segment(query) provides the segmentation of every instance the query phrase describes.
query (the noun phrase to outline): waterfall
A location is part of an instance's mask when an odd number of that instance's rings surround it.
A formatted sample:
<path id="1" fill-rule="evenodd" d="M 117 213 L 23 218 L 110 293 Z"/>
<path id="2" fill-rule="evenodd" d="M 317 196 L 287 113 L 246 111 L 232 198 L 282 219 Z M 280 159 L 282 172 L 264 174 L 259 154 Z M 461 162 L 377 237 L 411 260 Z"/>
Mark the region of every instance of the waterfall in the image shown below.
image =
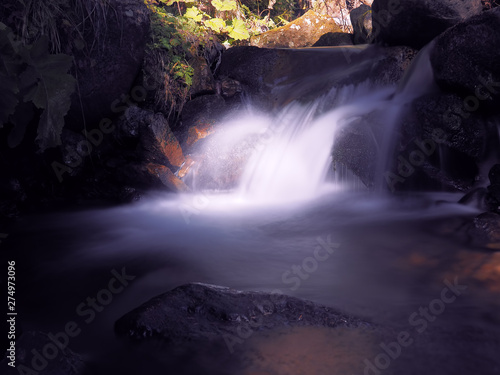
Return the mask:
<path id="1" fill-rule="evenodd" d="M 241 177 L 238 193 L 247 199 L 264 202 L 269 201 L 280 202 L 312 199 L 323 186 L 331 161 L 331 151 L 336 132 L 343 126 L 347 126 L 354 120 L 373 111 L 388 100 L 392 90 L 384 89 L 368 91 L 365 86 L 356 87 L 348 86 L 335 91 L 337 108 L 319 116 L 315 116 L 324 98 L 307 105 L 292 104 L 286 107 L 267 131 L 269 135 L 264 142 L 260 143 L 248 162 Z M 333 187 L 338 188 L 355 181 L 341 178 L 347 172 L 340 167 L 335 177 L 336 182 Z M 328 97 L 332 97 L 333 92 Z"/>
<path id="2" fill-rule="evenodd" d="M 205 158 L 199 166 L 193 185 L 202 190 L 230 190 L 240 198 L 254 202 L 286 202 L 312 199 L 326 186 L 325 181 L 329 181 L 329 188 L 342 189 L 362 186 L 359 178 L 347 168 L 349 163 L 332 163 L 332 147 L 340 131 L 356 132 L 359 128 L 364 138 L 368 138 L 374 150 L 372 173 L 373 186 L 380 186 L 394 150 L 394 135 L 402 112 L 408 104 L 431 89 L 433 80 L 428 54 L 429 48 L 425 48 L 417 57 L 399 86 L 379 87 L 370 82 L 333 88 L 327 93 L 308 103 L 296 99 L 274 114 L 262 114 L 250 104 L 246 111 L 234 114 L 218 127 L 216 133 L 206 142 L 203 152 Z M 372 119 L 378 120 L 379 127 L 375 128 Z M 353 150 L 359 153 L 365 150 Z M 347 145 L 352 148 L 357 146 Z"/>

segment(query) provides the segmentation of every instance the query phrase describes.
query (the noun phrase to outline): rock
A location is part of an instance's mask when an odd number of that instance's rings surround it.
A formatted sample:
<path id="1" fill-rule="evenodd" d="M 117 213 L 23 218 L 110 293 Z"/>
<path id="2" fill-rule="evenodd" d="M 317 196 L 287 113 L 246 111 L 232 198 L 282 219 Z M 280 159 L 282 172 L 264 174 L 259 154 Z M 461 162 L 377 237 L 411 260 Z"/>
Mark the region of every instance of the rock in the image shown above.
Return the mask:
<path id="1" fill-rule="evenodd" d="M 489 175 L 490 184 L 487 188 L 487 193 L 485 199 L 486 204 L 488 210 L 493 212 L 500 213 L 500 164 L 495 164 L 489 171 Z"/>
<path id="2" fill-rule="evenodd" d="M 418 186 L 422 188 L 435 188 L 444 187 L 455 190 L 468 191 L 474 184 L 479 171 L 478 164 L 488 156 L 487 138 L 490 131 L 487 123 L 480 117 L 473 115 L 462 117 L 464 101 L 456 95 L 430 94 L 415 100 L 403 120 L 402 133 L 396 153 L 395 160 L 401 157 L 408 161 L 412 152 L 415 157 L 423 155 L 422 161 L 415 161 L 411 166 L 417 172 L 405 178 L 401 186 L 410 189 Z"/>
<path id="3" fill-rule="evenodd" d="M 217 94 L 225 98 L 232 98 L 242 93 L 242 87 L 240 82 L 231 78 L 222 76 L 216 82 Z"/>
<path id="4" fill-rule="evenodd" d="M 393 85 L 399 83 L 404 76 L 405 72 L 409 69 L 414 59 L 417 55 L 418 51 L 412 48 L 403 46 L 395 47 L 384 47 L 372 45 L 362 52 L 360 54 L 360 58 L 366 57 L 368 61 L 375 56 L 379 56 L 372 65 L 368 76 L 370 80 L 378 85 Z"/>
<path id="5" fill-rule="evenodd" d="M 187 146 L 189 147 L 193 145 L 201 139 L 204 139 L 215 131 L 214 126 L 214 124 L 210 123 L 201 123 L 200 125 L 196 125 L 189 128 L 188 131 L 188 137 L 186 143 Z"/>
<path id="6" fill-rule="evenodd" d="M 131 92 L 134 82 L 141 70 L 147 41 L 149 37 L 149 12 L 144 2 L 140 0 L 111 0 L 104 5 L 104 10 L 95 10 L 97 17 L 102 17 L 95 24 L 89 21 L 87 33 L 93 35 L 86 37 L 88 44 L 78 48 L 74 46 L 71 51 L 65 51 L 75 56 L 75 70 L 78 83 L 78 94 L 74 95 L 70 112 L 66 118 L 67 126 L 74 128 L 83 124 L 92 124 L 119 111 L 125 101 L 134 99 Z"/>
<path id="7" fill-rule="evenodd" d="M 491 185 L 500 185 L 500 164 L 495 164 L 490 170 L 488 175 L 490 182 Z"/>
<path id="8" fill-rule="evenodd" d="M 142 155 L 141 160 L 146 162 L 162 164 L 170 167 L 176 171 L 185 161 L 182 149 L 174 134 L 171 130 L 165 117 L 159 113 L 154 113 L 134 106 L 128 108 L 124 116 L 125 121 L 121 121 L 130 125 L 123 124 L 119 127 L 125 131 L 129 131 L 131 136 L 135 137 L 135 133 L 139 139 L 140 152 Z"/>
<path id="9" fill-rule="evenodd" d="M 496 8 L 469 19 L 451 28 L 437 38 L 431 54 L 431 61 L 435 76 L 435 80 L 442 89 L 460 94 L 465 98 L 464 106 L 470 113 L 479 110 L 500 113 L 500 64 L 500 35 L 498 31 L 500 27 L 500 8 Z"/>
<path id="10" fill-rule="evenodd" d="M 270 48 L 295 48 L 312 46 L 323 34 L 330 32 L 341 32 L 340 27 L 329 17 L 318 14 L 311 9 L 302 16 L 284 26 L 271 30 L 262 34 L 257 35 L 250 37 L 250 46 Z"/>
<path id="11" fill-rule="evenodd" d="M 259 292 L 243 292 L 224 287 L 195 283 L 191 283 L 176 288 L 152 299 L 118 319 L 115 324 L 115 332 L 120 336 L 135 340 L 158 339 L 176 346 L 192 342 L 217 343 L 235 337 L 240 330 L 251 329 L 256 331 L 271 330 L 283 327 L 304 326 L 335 327 L 352 327 L 369 326 L 369 324 L 358 319 L 341 313 L 332 308 L 284 295 Z"/>
<path id="12" fill-rule="evenodd" d="M 398 82 L 403 76 L 416 54 L 416 50 L 406 47 L 385 47 L 372 45 L 367 48 L 350 46 L 336 48 L 292 50 L 288 49 L 268 49 L 252 47 L 234 47 L 224 53 L 217 79 L 229 79 L 239 82 L 242 91 L 251 97 L 252 101 L 263 109 L 272 109 L 295 100 L 312 100 L 326 94 L 333 89 L 348 85 L 356 85 L 366 81 L 384 85 L 392 85 Z"/>
<path id="13" fill-rule="evenodd" d="M 500 251 L 500 215 L 496 213 L 488 212 L 487 213 L 483 213 L 474 218 L 472 224 L 467 225 L 467 232 L 471 245 L 498 251 Z"/>
<path id="14" fill-rule="evenodd" d="M 145 166 L 147 171 L 150 175 L 159 179 L 161 183 L 172 191 L 177 192 L 183 192 L 188 190 L 187 186 L 167 167 L 159 164 L 150 163 Z M 185 174 L 184 170 L 181 174 Z"/>
<path id="15" fill-rule="evenodd" d="M 195 97 L 201 95 L 211 94 L 215 93 L 215 81 L 209 66 L 205 58 L 198 56 L 191 58 L 190 63 L 191 66 L 194 70 L 194 74 L 192 78 L 192 84 L 189 91 L 191 97 Z"/>
<path id="16" fill-rule="evenodd" d="M 456 0 L 408 0 L 404 1 L 398 0 L 374 0 L 372 5 L 373 15 L 373 38 L 374 42 L 390 45 L 403 45 L 419 49 L 450 27 L 468 18 L 481 13 L 482 7 L 480 0 L 470 0 L 466 1 Z"/>
<path id="17" fill-rule="evenodd" d="M 366 116 L 361 119 L 344 127 L 336 134 L 332 154 L 332 163 L 335 168 L 345 165 L 351 171 L 369 188 L 373 187 L 375 183 L 375 174 L 377 166 L 377 160 L 379 152 L 377 149 L 377 145 L 373 135 L 374 128 L 378 127 L 373 118 L 369 119 L 370 116 Z"/>
<path id="18" fill-rule="evenodd" d="M 313 47 L 332 46 L 336 46 L 353 45 L 354 43 L 353 38 L 353 34 L 340 32 L 328 32 L 330 33 L 323 34 L 316 43 L 313 44 Z"/>
<path id="19" fill-rule="evenodd" d="M 7 365 L 8 360 L 6 359 L 1 363 L 6 375 L 30 374 L 49 375 L 81 375 L 86 373 L 85 363 L 82 356 L 74 352 L 68 347 L 61 349 L 61 346 L 57 345 L 50 339 L 48 335 L 42 332 L 29 331 L 22 334 L 16 341 L 16 367 L 11 367 Z M 36 357 L 34 353 L 39 353 Z M 37 366 L 34 368 L 33 363 Z M 35 373 L 34 369 L 38 370 Z"/>
<path id="20" fill-rule="evenodd" d="M 363 4 L 358 7 L 354 9 L 350 12 L 350 18 L 353 29 L 354 40 L 354 44 L 363 44 L 368 42 L 370 38 L 372 31 L 372 14 L 371 7 Z"/>
<path id="21" fill-rule="evenodd" d="M 243 91 L 250 96 L 252 102 L 264 110 L 276 108 L 294 100 L 311 100 L 327 93 L 333 88 L 347 84 L 354 84 L 368 79 L 370 65 L 359 58 L 361 48 L 347 47 L 327 49 L 305 49 L 301 50 L 283 49 L 271 49 L 252 47 L 233 47 L 224 53 L 219 71 L 219 77 L 225 77 L 239 82 Z M 374 60 L 379 58 L 373 55 Z M 346 69 L 350 73 L 346 75 Z"/>
<path id="22" fill-rule="evenodd" d="M 186 103 L 181 114 L 181 129 L 178 133 L 179 140 L 184 148 L 189 151 L 190 147 L 195 144 L 198 140 L 204 138 L 213 132 L 213 125 L 224 116 L 227 109 L 225 101 L 221 95 L 205 95 L 196 98 Z"/>

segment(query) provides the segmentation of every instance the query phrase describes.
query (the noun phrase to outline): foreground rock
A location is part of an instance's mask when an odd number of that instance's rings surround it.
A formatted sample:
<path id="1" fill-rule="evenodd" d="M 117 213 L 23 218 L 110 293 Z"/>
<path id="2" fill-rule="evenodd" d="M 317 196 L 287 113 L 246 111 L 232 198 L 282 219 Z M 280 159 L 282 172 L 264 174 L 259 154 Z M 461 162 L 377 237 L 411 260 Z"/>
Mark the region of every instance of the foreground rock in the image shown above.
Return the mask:
<path id="1" fill-rule="evenodd" d="M 372 5 L 373 15 L 373 37 L 375 42 L 390 45 L 403 45 L 418 48 L 422 47 L 450 27 L 468 18 L 481 13 L 482 5 L 480 0 L 459 1 L 453 0 L 408 0 L 404 1 L 396 0 L 375 0 Z"/>
<path id="2" fill-rule="evenodd" d="M 157 338 L 176 345 L 189 342 L 234 342 L 242 339 L 242 332 L 270 330 L 286 327 L 303 326 L 334 327 L 369 327 L 370 324 L 341 313 L 331 308 L 285 295 L 260 292 L 243 292 L 224 287 L 194 283 L 181 286 L 152 299 L 119 319 L 115 325 L 115 330 L 118 335 L 138 340 L 150 338 Z"/>
<path id="3" fill-rule="evenodd" d="M 273 48 L 295 48 L 312 46 L 323 34 L 331 32 L 342 32 L 341 28 L 329 17 L 318 14 L 311 9 L 301 17 L 289 23 L 285 26 L 274 29 L 262 34 L 251 37 L 250 41 L 250 45 L 258 47 Z"/>

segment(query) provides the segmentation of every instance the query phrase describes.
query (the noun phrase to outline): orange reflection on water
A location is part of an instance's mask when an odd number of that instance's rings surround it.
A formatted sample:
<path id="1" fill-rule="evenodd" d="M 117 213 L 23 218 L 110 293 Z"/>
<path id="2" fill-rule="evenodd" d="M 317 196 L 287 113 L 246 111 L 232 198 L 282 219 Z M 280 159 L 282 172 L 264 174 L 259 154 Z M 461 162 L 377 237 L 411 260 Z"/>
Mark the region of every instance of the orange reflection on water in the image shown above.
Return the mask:
<path id="1" fill-rule="evenodd" d="M 362 329 L 307 327 L 295 327 L 289 330 L 270 333 L 259 333 L 247 341 L 243 360 L 244 368 L 242 375 L 331 375 L 362 374 L 364 366 L 363 362 L 364 358 L 372 358 L 376 350 L 375 344 L 377 340 L 373 331 Z"/>

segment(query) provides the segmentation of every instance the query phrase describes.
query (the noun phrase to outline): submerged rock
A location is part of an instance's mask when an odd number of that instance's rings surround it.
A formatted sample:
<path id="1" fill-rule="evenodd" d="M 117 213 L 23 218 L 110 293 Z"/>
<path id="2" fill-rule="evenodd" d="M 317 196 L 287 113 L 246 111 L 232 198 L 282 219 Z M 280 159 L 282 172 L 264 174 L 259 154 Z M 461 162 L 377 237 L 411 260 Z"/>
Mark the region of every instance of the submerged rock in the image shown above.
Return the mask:
<path id="1" fill-rule="evenodd" d="M 331 32 L 342 32 L 341 28 L 336 24 L 332 18 L 319 14 L 312 10 L 309 10 L 302 16 L 284 26 L 271 30 L 262 34 L 257 35 L 250 37 L 250 45 L 258 47 L 273 48 L 295 48 L 312 46 L 323 34 Z"/>
<path id="2" fill-rule="evenodd" d="M 341 313 L 332 308 L 284 295 L 261 292 L 245 292 L 223 287 L 197 283 L 193 283 L 178 287 L 147 302 L 123 316 L 115 323 L 115 331 L 118 335 L 137 340 L 156 338 L 178 345 L 189 342 L 220 342 L 237 339 L 241 332 L 271 330 L 284 327 L 303 326 L 342 327 L 352 327 L 371 326 L 359 319 Z"/>
<path id="3" fill-rule="evenodd" d="M 419 49 L 450 27 L 468 18 L 481 13 L 482 5 L 480 0 L 470 0 L 466 1 L 446 0 L 437 1 L 433 0 L 374 0 L 372 5 L 373 15 L 373 37 L 375 42 L 390 45 L 404 45 Z"/>

